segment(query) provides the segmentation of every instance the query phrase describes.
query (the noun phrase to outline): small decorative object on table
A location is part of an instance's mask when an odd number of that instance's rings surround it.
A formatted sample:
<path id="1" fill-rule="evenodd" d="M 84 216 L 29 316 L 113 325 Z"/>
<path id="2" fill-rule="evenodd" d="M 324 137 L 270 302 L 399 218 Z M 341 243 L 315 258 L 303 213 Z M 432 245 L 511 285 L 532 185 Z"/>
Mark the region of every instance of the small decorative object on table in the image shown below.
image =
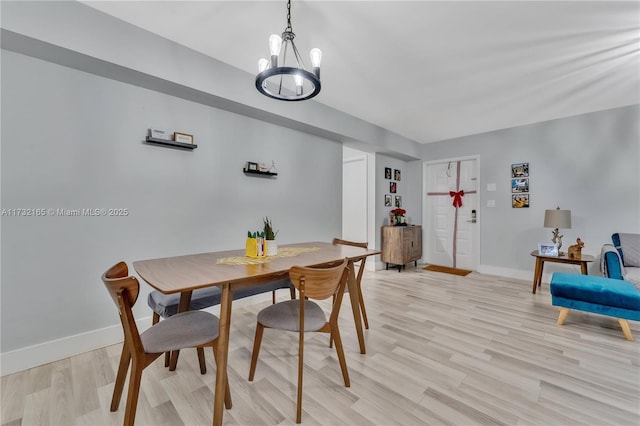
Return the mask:
<path id="1" fill-rule="evenodd" d="M 249 230 L 248 235 L 246 242 L 246 248 L 245 253 L 247 257 L 258 258 L 262 258 L 266 257 L 268 246 L 264 237 L 264 232 L 256 232 L 252 233 Z"/>
<path id="2" fill-rule="evenodd" d="M 572 245 L 568 247 L 568 249 L 567 253 L 569 258 L 576 259 L 581 259 L 581 251 L 584 246 L 584 242 L 579 238 L 577 238 L 576 243 L 575 245 Z"/>
<path id="3" fill-rule="evenodd" d="M 264 235 L 267 241 L 267 256 L 273 256 L 277 255 L 278 247 L 276 242 L 275 244 L 275 239 L 279 231 L 274 232 L 271 221 L 268 217 L 263 218 L 264 228 Z"/>
<path id="4" fill-rule="evenodd" d="M 405 210 L 401 208 L 397 208 L 390 211 L 391 214 L 393 218 L 393 223 L 391 223 L 391 225 L 396 226 L 407 226 L 407 224 L 404 215 L 406 214 L 406 210 Z"/>

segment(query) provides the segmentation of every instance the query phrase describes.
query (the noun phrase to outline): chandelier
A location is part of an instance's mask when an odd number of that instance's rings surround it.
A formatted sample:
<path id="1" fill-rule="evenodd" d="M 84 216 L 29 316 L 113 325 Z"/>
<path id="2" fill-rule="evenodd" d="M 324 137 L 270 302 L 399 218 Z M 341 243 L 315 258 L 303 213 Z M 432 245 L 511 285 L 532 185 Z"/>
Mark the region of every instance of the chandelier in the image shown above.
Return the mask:
<path id="1" fill-rule="evenodd" d="M 263 58 L 258 61 L 259 72 L 256 77 L 255 84 L 258 91 L 266 96 L 276 99 L 287 101 L 297 101 L 309 99 L 317 95 L 321 90 L 320 75 L 320 65 L 322 54 L 321 50 L 317 48 L 311 49 L 310 56 L 313 72 L 308 72 L 294 42 L 295 35 L 292 30 L 291 19 L 291 0 L 287 2 L 287 26 L 281 36 L 273 33 L 269 38 L 270 60 Z"/>

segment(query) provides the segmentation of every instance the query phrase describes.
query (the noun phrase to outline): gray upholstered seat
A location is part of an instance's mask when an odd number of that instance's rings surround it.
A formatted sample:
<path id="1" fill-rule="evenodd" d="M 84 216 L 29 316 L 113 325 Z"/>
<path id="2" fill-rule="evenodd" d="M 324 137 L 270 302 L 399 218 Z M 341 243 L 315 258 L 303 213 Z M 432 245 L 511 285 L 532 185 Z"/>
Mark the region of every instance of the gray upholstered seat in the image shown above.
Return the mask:
<path id="1" fill-rule="evenodd" d="M 178 311 L 178 307 L 180 298 L 180 293 L 166 295 L 158 291 L 152 291 L 148 297 L 148 305 L 153 311 L 162 317 L 165 318 L 175 315 Z M 198 310 L 218 305 L 220 304 L 221 296 L 221 291 L 220 287 L 210 287 L 193 291 L 190 304 L 190 311 Z M 279 289 L 294 289 L 293 285 L 287 277 L 286 279 L 270 282 L 263 285 L 241 289 L 233 292 L 233 299 L 235 300 Z"/>
<path id="2" fill-rule="evenodd" d="M 197 347 L 218 338 L 219 320 L 215 315 L 202 311 L 188 311 L 171 316 L 171 321 L 161 321 L 140 334 L 140 337 L 146 353 L 161 353 L 191 347 Z"/>
<path id="3" fill-rule="evenodd" d="M 298 300 L 290 300 L 268 306 L 259 312 L 257 316 L 257 321 L 266 327 L 289 331 L 300 331 L 300 316 L 300 304 Z M 321 307 L 312 301 L 306 299 L 304 311 L 305 315 L 304 325 L 305 331 L 316 331 L 322 328 L 327 322 L 325 314 Z"/>

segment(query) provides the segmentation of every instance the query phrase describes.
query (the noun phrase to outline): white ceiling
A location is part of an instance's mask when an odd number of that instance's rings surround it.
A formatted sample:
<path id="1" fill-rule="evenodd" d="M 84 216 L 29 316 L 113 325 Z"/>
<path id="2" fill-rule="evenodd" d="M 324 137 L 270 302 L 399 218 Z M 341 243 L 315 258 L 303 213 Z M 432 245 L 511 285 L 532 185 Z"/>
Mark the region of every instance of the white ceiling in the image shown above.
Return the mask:
<path id="1" fill-rule="evenodd" d="M 323 50 L 322 91 L 314 100 L 375 124 L 421 143 L 425 143 L 640 103 L 640 2 L 551 1 L 547 2 L 493 1 L 312 1 L 292 0 L 292 22 L 298 48 L 305 58 L 313 46 Z M 268 35 L 283 32 L 286 25 L 286 0 L 270 1 L 88 1 L 88 5 L 253 74 L 257 72 L 257 60 L 268 55 Z"/>

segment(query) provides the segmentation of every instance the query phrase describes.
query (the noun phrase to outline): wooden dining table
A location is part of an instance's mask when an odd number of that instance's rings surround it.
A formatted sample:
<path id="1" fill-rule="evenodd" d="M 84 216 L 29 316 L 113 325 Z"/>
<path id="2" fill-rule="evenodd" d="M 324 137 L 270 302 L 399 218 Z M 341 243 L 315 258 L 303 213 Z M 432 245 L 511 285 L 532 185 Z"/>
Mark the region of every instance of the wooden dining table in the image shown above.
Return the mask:
<path id="1" fill-rule="evenodd" d="M 180 310 L 186 310 L 189 305 L 192 290 L 213 286 L 221 286 L 221 297 L 216 378 L 214 399 L 213 426 L 221 425 L 223 417 L 232 303 L 232 292 L 239 289 L 256 286 L 287 277 L 291 266 L 330 266 L 348 259 L 348 277 L 347 284 L 361 354 L 366 352 L 356 277 L 354 273 L 354 263 L 367 257 L 382 254 L 379 250 L 320 242 L 308 242 L 279 246 L 279 255 L 260 259 L 246 258 L 244 250 L 234 250 L 134 261 L 133 265 L 138 275 L 153 288 L 165 294 L 181 293 Z"/>

